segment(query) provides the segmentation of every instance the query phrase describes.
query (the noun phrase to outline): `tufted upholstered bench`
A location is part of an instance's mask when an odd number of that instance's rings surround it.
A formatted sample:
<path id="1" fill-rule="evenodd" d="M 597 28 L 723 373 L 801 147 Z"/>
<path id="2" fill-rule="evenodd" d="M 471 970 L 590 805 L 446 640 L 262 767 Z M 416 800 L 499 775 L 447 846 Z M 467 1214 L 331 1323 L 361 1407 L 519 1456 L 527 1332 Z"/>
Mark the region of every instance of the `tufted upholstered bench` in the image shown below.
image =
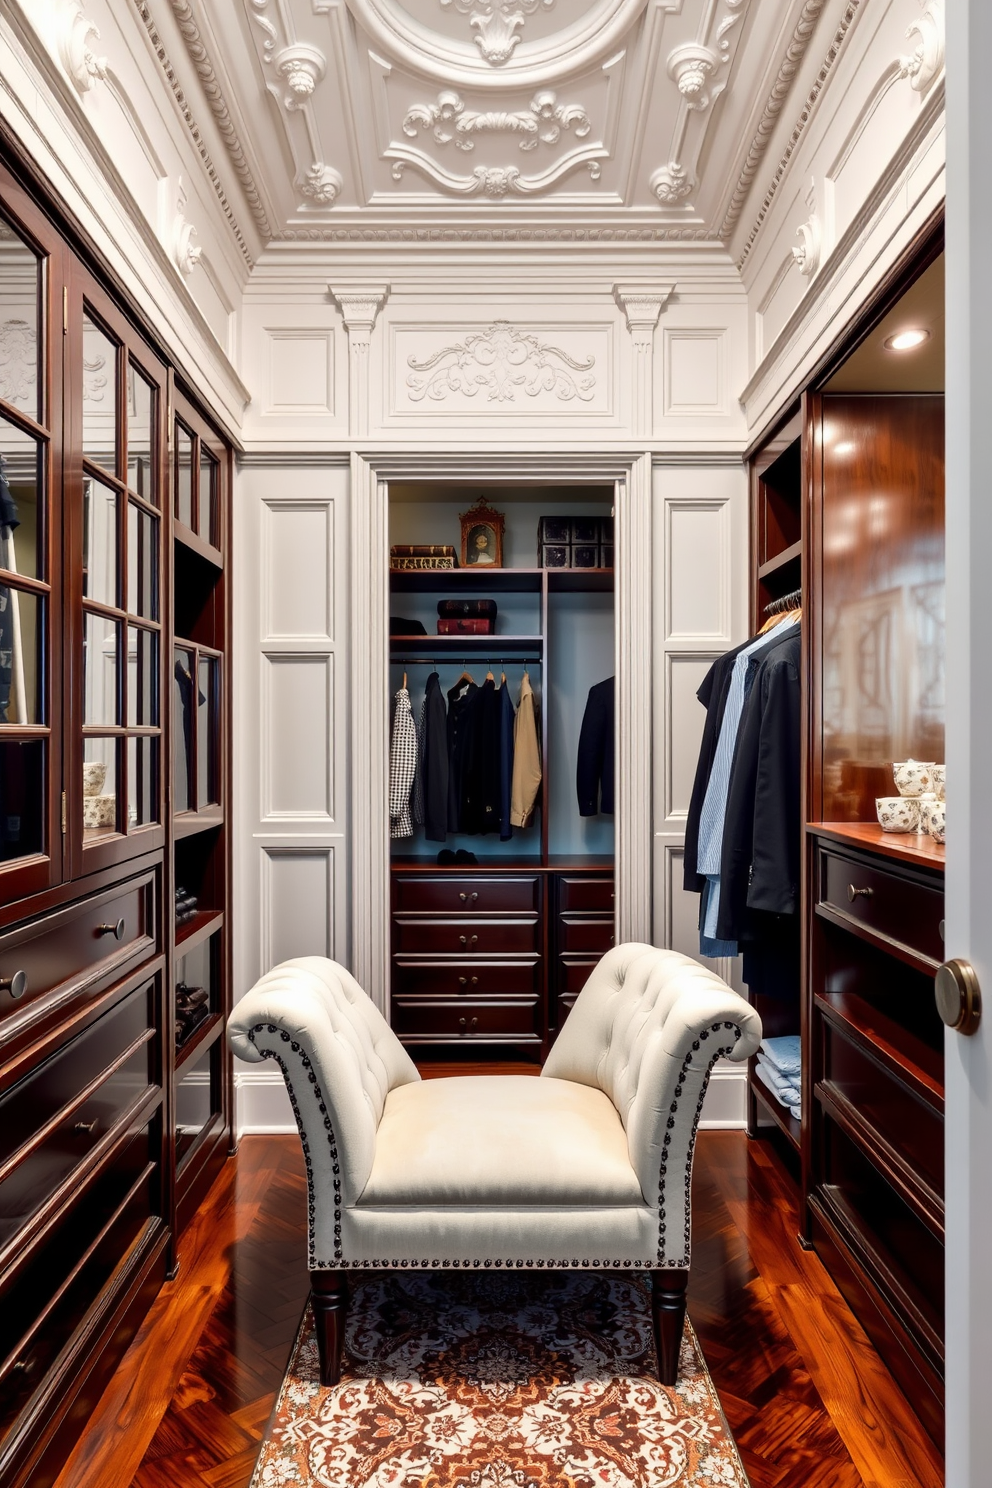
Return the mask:
<path id="1" fill-rule="evenodd" d="M 690 1182 L 695 1135 L 710 1071 L 720 1055 L 739 1062 L 758 1049 L 761 1022 L 751 1007 L 710 970 L 678 953 L 631 942 L 611 950 L 596 966 L 564 1025 L 539 1078 L 483 1075 L 422 1081 L 412 1061 L 366 993 L 341 965 L 319 957 L 286 961 L 264 976 L 236 1007 L 228 1025 L 233 1051 L 250 1062 L 273 1058 L 281 1066 L 301 1136 L 309 1191 L 309 1265 L 323 1384 L 339 1380 L 348 1271 L 375 1268 L 640 1268 L 652 1271 L 654 1324 L 661 1381 L 676 1382 L 690 1255 Z"/>

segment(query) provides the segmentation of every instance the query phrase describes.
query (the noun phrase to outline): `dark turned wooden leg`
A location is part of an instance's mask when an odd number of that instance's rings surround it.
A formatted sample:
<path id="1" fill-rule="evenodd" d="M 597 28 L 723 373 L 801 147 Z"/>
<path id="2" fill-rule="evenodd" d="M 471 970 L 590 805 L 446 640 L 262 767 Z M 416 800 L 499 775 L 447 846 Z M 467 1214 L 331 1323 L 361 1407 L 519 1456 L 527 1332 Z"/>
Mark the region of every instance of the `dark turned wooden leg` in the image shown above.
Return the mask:
<path id="1" fill-rule="evenodd" d="M 652 1273 L 652 1311 L 660 1381 L 668 1387 L 677 1384 L 679 1356 L 686 1314 L 686 1291 L 689 1273 L 682 1269 L 654 1269 Z"/>
<path id="2" fill-rule="evenodd" d="M 311 1289 L 310 1300 L 315 1323 L 319 1357 L 321 1384 L 326 1387 L 335 1385 L 340 1381 L 342 1351 L 347 1301 L 347 1278 L 345 1270 L 311 1270 Z"/>

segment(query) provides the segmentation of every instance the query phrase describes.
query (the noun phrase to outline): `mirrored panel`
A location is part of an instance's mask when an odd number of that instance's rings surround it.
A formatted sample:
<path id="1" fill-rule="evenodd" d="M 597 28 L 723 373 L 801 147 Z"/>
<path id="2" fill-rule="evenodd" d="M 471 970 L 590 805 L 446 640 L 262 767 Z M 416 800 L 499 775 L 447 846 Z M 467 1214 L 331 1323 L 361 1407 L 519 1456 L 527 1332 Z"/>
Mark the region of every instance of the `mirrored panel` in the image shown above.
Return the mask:
<path id="1" fill-rule="evenodd" d="M 132 737 L 127 739 L 128 763 L 128 817 L 129 827 L 133 828 L 157 822 L 159 818 L 158 807 L 158 760 L 159 742 L 158 738 L 146 736 Z"/>
<path id="2" fill-rule="evenodd" d="M 40 361 L 39 322 L 40 260 L 7 219 L 0 216 L 0 356 L 0 398 L 26 413 L 39 422 L 43 421 L 41 402 L 42 379 Z"/>
<path id="3" fill-rule="evenodd" d="M 111 473 L 118 474 L 117 465 L 117 347 L 96 323 L 84 315 L 83 324 L 83 361 L 82 384 L 83 408 L 83 453 L 86 458 Z"/>
<path id="4" fill-rule="evenodd" d="M 127 723 L 129 727 L 137 726 L 146 727 L 158 725 L 157 672 L 157 658 L 158 638 L 157 633 L 130 625 L 128 629 L 127 687 L 128 700 Z"/>
<path id="5" fill-rule="evenodd" d="M 114 834 L 117 830 L 118 763 L 118 741 L 113 738 L 87 737 L 84 741 L 83 776 L 83 817 L 84 843 Z"/>
<path id="6" fill-rule="evenodd" d="M 87 613 L 84 616 L 84 654 L 83 661 L 84 697 L 84 723 L 88 725 L 113 725 L 121 723 L 118 699 L 118 659 L 121 625 L 103 616 Z"/>
<path id="7" fill-rule="evenodd" d="M 45 829 L 44 825 L 46 741 L 37 739 L 25 742 L 0 739 L 0 860 L 7 861 L 40 853 L 45 850 Z"/>
<path id="8" fill-rule="evenodd" d="M 0 416 L 0 567 L 32 577 L 43 577 L 43 538 L 39 518 L 43 471 L 41 442 Z"/>
<path id="9" fill-rule="evenodd" d="M 194 701 L 193 653 L 179 647 L 174 653 L 173 808 L 176 813 L 193 809 L 193 787 L 192 783 L 193 761 Z"/>
<path id="10" fill-rule="evenodd" d="M 201 657 L 199 661 L 199 687 L 197 701 L 197 810 L 219 802 L 218 740 L 219 698 L 219 661 L 215 658 Z"/>
<path id="11" fill-rule="evenodd" d="M 199 504 L 199 534 L 217 548 L 220 544 L 220 538 L 218 516 L 218 463 L 201 444 L 200 461 Z"/>
<path id="12" fill-rule="evenodd" d="M 115 491 L 95 478 L 83 476 L 83 596 L 112 607 L 118 606 L 118 496 Z"/>
<path id="13" fill-rule="evenodd" d="M 176 505 L 175 514 L 178 521 L 191 528 L 193 524 L 192 499 L 193 436 L 181 423 L 177 422 L 175 444 L 176 476 Z"/>
<path id="14" fill-rule="evenodd" d="M 158 505 L 158 498 L 153 475 L 155 393 L 153 388 L 133 363 L 129 363 L 127 376 L 128 396 L 127 444 L 128 454 L 128 484 L 138 494 L 151 503 Z"/>
<path id="15" fill-rule="evenodd" d="M 158 619 L 157 557 L 158 553 L 158 519 L 153 517 L 133 503 L 128 504 L 128 563 L 127 608 L 130 613 L 148 619 Z"/>
<path id="16" fill-rule="evenodd" d="M 27 725 L 44 723 L 43 708 L 42 626 L 45 601 L 34 594 L 6 585 L 0 585 L 0 723 Z"/>

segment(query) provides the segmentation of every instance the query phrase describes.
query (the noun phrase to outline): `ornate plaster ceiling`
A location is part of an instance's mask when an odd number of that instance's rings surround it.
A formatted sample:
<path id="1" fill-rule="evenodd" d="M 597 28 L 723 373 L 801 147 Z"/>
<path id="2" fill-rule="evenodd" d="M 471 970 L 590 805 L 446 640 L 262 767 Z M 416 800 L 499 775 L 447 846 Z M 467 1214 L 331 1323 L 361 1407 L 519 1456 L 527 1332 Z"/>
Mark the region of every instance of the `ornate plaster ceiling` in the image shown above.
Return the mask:
<path id="1" fill-rule="evenodd" d="M 228 146 L 263 239 L 332 241 L 368 237 L 492 236 L 727 239 L 756 173 L 768 135 L 824 13 L 845 9 L 851 19 L 862 0 L 588 0 L 211 0 L 168 0 Z"/>

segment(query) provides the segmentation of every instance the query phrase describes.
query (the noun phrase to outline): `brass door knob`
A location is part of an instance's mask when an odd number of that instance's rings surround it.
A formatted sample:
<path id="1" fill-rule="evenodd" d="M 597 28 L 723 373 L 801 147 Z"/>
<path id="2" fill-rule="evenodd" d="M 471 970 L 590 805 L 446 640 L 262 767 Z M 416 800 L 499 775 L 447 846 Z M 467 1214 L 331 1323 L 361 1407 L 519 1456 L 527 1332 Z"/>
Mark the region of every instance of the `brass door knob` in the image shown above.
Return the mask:
<path id="1" fill-rule="evenodd" d="M 981 1015 L 981 992 L 976 972 L 969 962 L 959 959 L 953 959 L 940 966 L 935 979 L 935 999 L 938 1013 L 945 1025 L 965 1035 L 971 1035 L 977 1030 Z"/>

